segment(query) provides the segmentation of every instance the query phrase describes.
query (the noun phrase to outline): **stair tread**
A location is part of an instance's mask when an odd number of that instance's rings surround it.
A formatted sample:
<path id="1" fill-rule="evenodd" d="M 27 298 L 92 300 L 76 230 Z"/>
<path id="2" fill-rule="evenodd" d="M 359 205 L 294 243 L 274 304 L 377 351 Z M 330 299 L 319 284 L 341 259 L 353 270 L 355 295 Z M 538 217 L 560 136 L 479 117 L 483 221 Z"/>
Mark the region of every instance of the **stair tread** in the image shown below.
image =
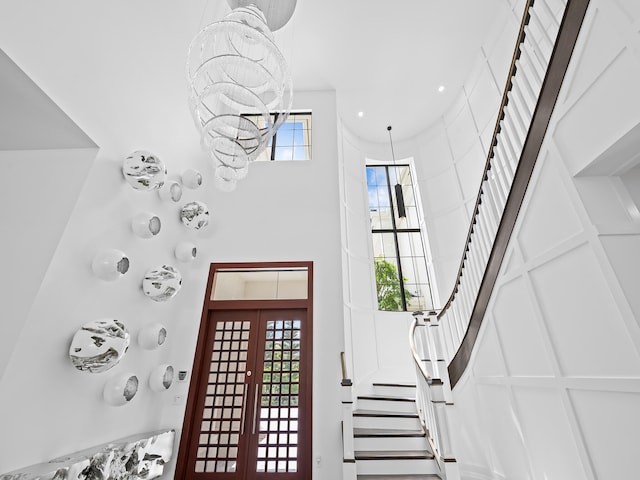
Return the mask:
<path id="1" fill-rule="evenodd" d="M 418 414 L 414 412 L 392 412 L 386 411 L 368 410 L 358 409 L 353 412 L 353 416 L 360 416 L 383 417 L 395 417 L 414 418 L 418 418 Z"/>
<path id="2" fill-rule="evenodd" d="M 371 385 L 376 386 L 392 387 L 409 388 L 416 388 L 416 384 L 404 383 L 374 383 Z"/>
<path id="3" fill-rule="evenodd" d="M 354 456 L 356 460 L 376 460 L 399 459 L 409 460 L 412 459 L 432 459 L 434 458 L 432 453 L 426 450 L 399 450 L 395 451 L 381 450 L 375 451 L 355 451 Z"/>
<path id="4" fill-rule="evenodd" d="M 430 480 L 434 479 L 440 480 L 440 476 L 433 474 L 407 475 L 398 474 L 394 475 L 382 474 L 384 475 L 370 475 L 358 475 L 357 478 L 359 480 Z"/>
<path id="5" fill-rule="evenodd" d="M 379 394 L 369 394 L 365 395 L 360 395 L 356 398 L 367 400 L 386 400 L 390 401 L 411 402 L 415 402 L 415 398 L 402 396 L 383 395 Z"/>
<path id="6" fill-rule="evenodd" d="M 424 437 L 425 435 L 424 431 L 420 430 L 391 429 L 367 428 L 354 428 L 354 437 Z"/>

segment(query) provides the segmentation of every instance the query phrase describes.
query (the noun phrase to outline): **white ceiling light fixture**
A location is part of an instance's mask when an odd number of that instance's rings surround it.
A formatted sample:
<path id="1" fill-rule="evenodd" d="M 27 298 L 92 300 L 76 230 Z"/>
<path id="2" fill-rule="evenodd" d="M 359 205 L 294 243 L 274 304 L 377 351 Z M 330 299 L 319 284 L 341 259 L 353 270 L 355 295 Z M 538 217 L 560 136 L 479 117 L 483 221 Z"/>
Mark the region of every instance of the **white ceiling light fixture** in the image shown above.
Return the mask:
<path id="1" fill-rule="evenodd" d="M 292 101 L 292 85 L 290 71 L 282 54 L 274 42 L 273 31 L 283 26 L 291 17 L 295 8 L 296 0 L 227 0 L 233 10 L 220 21 L 212 23 L 199 32 L 193 40 L 188 51 L 187 74 L 189 85 L 189 106 L 196 125 L 201 134 L 201 145 L 213 162 L 215 183 L 221 190 L 230 191 L 235 189 L 238 180 L 247 176 L 249 162 L 253 161 L 266 147 L 269 141 L 288 116 Z"/>

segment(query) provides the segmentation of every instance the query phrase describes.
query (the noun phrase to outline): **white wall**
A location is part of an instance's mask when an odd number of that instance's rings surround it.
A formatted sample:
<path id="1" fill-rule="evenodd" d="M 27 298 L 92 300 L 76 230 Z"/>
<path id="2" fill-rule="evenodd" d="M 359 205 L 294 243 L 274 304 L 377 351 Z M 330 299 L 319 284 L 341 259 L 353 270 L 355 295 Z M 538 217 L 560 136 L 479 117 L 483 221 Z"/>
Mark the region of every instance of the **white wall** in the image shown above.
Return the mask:
<path id="1" fill-rule="evenodd" d="M 480 46 L 470 78 L 458 87 L 454 102 L 446 115 L 420 135 L 403 141 L 394 141 L 395 159 L 414 158 L 416 181 L 421 197 L 434 274 L 434 301 L 437 307 L 445 304 L 452 290 L 461 258 L 469 224 L 471 211 L 475 203 L 487 150 L 493 131 L 523 9 L 522 1 L 505 1 L 495 15 L 496 24 L 501 26 L 486 44 Z M 391 150 L 385 132 L 381 132 L 384 143 L 375 144 L 362 140 L 342 127 L 340 134 L 342 219 L 342 247 L 345 313 L 345 341 L 350 375 L 354 378 L 357 392 L 367 391 L 372 381 L 415 381 L 414 367 L 408 353 L 408 330 L 412 319 L 410 314 L 379 312 L 377 306 L 367 198 L 365 167 L 367 159 L 391 161 Z"/>
<path id="2" fill-rule="evenodd" d="M 180 430 L 185 406 L 183 400 L 174 406 L 175 396 L 186 395 L 188 382 L 174 384 L 167 392 L 153 393 L 147 385 L 148 375 L 156 365 L 166 362 L 190 373 L 210 262 L 309 260 L 314 262 L 314 339 L 313 458 L 322 457 L 319 466 L 314 462 L 317 478 L 339 478 L 341 470 L 340 427 L 339 352 L 343 350 L 342 336 L 341 281 L 335 93 L 329 92 L 297 92 L 293 107 L 313 110 L 313 160 L 306 162 L 278 163 L 268 162 L 252 164 L 249 175 L 232 194 L 212 190 L 211 173 L 203 157 L 183 159 L 170 150 L 170 142 L 154 152 L 167 162 L 171 178 L 176 178 L 184 167 L 200 168 L 205 177 L 205 185 L 197 191 L 186 190 L 179 204 L 161 202 L 157 194 L 134 191 L 125 182 L 120 171 L 122 158 L 130 151 L 101 150 L 88 178 L 2 379 L 0 399 L 0 473 L 46 460 L 127 435 L 168 426 Z M 77 371 L 67 357 L 72 334 L 86 321 L 109 316 L 122 320 L 134 338 L 128 352 L 118 366 L 100 375 Z M 177 266 L 183 275 L 183 289 L 167 303 L 156 303 L 146 298 L 139 287 L 145 270 L 162 262 Z M 119 281 L 110 283 L 94 278 L 89 264 L 97 251 L 109 247 L 121 248 L 130 256 L 131 270 Z M 141 382 L 137 396 L 124 407 L 109 407 L 102 399 L 102 389 L 108 377 L 123 372 L 137 373 Z M 208 203 L 211 213 L 211 224 L 201 232 L 190 231 L 181 225 L 178 214 L 181 204 L 197 199 Z M 135 237 L 129 225 L 133 214 L 147 210 L 161 216 L 162 230 L 158 236 L 148 240 Z M 163 347 L 154 351 L 143 351 L 134 340 L 141 327 L 159 321 L 166 325 L 169 337 Z M 191 265 L 179 263 L 172 254 L 176 243 L 189 238 L 199 246 L 199 258 Z M 176 462 L 171 461 L 168 479 Z"/>
<path id="3" fill-rule="evenodd" d="M 3 274 L 0 280 L 0 302 L 2 306 L 2 334 L 0 338 L 0 382 L 14 346 L 38 291 L 43 278 L 60 239 L 97 152 L 96 148 L 75 149 L 0 151 L 0 169 L 4 181 L 0 193 L 0 215 L 3 225 L 0 241 L 0 249 L 4 252 L 3 265 Z"/>
<path id="4" fill-rule="evenodd" d="M 640 467 L 637 451 L 640 420 L 640 309 L 637 292 L 640 285 L 640 217 L 639 208 L 640 94 L 640 7 L 634 0 L 592 0 L 543 147 L 469 366 L 453 394 L 457 414 L 455 454 L 467 475 L 474 478 L 516 479 L 608 479 L 635 478 Z"/>
<path id="5" fill-rule="evenodd" d="M 340 131 L 340 170 L 342 241 L 343 295 L 345 324 L 345 340 L 348 376 L 354 381 L 356 395 L 370 392 L 372 382 L 415 382 L 415 376 L 408 348 L 408 332 L 412 317 L 407 312 L 378 312 L 373 264 L 373 257 L 366 182 L 366 160 L 373 158 L 383 158 L 391 153 L 382 153 L 381 146 L 362 141 L 343 127 Z"/>

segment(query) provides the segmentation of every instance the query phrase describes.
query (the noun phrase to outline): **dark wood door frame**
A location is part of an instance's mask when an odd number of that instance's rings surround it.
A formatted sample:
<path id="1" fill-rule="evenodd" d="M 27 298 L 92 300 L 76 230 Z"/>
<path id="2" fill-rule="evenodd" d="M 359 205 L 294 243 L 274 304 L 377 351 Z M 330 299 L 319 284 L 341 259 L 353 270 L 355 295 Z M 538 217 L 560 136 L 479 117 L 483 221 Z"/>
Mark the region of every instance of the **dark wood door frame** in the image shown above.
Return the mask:
<path id="1" fill-rule="evenodd" d="M 203 376 L 204 364 L 204 357 L 207 350 L 207 338 L 209 317 L 212 310 L 237 310 L 306 309 L 306 333 L 307 337 L 305 354 L 307 358 L 305 371 L 299 374 L 305 376 L 307 380 L 304 385 L 304 392 L 299 392 L 306 397 L 309 415 L 307 429 L 309 441 L 305 443 L 305 449 L 298 453 L 298 461 L 299 469 L 295 478 L 303 480 L 311 480 L 312 397 L 313 331 L 313 317 L 312 313 L 313 297 L 313 262 L 257 262 L 253 263 L 211 263 L 203 305 L 200 324 L 192 368 L 191 378 L 177 459 L 175 478 L 181 479 L 189 479 L 191 475 L 189 471 L 189 458 L 190 444 L 194 431 L 194 418 L 198 415 L 197 407 L 199 388 L 199 379 Z M 232 269 L 270 268 L 276 269 L 298 268 L 306 268 L 308 272 L 308 290 L 307 299 L 301 300 L 258 300 L 211 301 L 215 273 L 219 270 Z M 206 474 L 202 474 L 200 478 L 206 478 Z"/>

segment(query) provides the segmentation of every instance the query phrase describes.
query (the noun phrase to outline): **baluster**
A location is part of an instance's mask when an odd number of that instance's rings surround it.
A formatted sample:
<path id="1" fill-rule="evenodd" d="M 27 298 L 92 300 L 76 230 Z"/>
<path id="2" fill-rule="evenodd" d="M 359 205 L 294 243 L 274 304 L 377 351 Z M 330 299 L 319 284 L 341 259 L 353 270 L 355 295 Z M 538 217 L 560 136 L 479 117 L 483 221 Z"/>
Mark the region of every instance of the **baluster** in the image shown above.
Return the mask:
<path id="1" fill-rule="evenodd" d="M 461 285 L 460 292 L 460 303 L 459 303 L 461 315 L 460 318 L 460 329 L 464 331 L 469 320 L 470 316 L 471 308 L 469 305 L 468 292 L 464 285 Z M 460 335 L 456 342 L 460 342 L 463 337 L 464 336 Z"/>
<path id="2" fill-rule="evenodd" d="M 508 182 L 502 166 L 500 162 L 494 157 L 492 160 L 492 170 L 494 170 L 497 182 L 500 186 L 501 197 L 504 198 L 504 204 L 506 204 L 506 200 L 508 196 L 510 189 L 510 182 Z M 502 142 L 504 134 L 502 131 L 498 142 Z"/>
<path id="3" fill-rule="evenodd" d="M 537 49 L 541 55 L 541 58 L 544 59 L 544 63 L 547 64 L 550 57 L 552 51 L 551 46 L 545 41 L 544 36 L 540 30 L 540 28 L 535 21 L 535 18 L 533 14 L 533 8 L 529 11 L 532 13 L 530 22 L 525 29 L 528 38 L 531 42 L 535 44 Z"/>
<path id="4" fill-rule="evenodd" d="M 521 54 L 521 61 L 522 61 L 531 67 L 530 74 L 533 79 L 534 79 L 535 83 L 541 85 L 546 73 L 546 68 L 539 58 L 534 52 L 535 48 L 531 44 L 526 44 L 526 48 L 523 48 Z"/>
<path id="5" fill-rule="evenodd" d="M 522 125 L 523 131 L 527 132 L 530 125 L 533 113 L 529 106 L 523 98 L 518 85 L 516 85 L 510 94 L 511 95 L 509 104 L 505 110 L 505 116 L 512 118 L 518 123 Z M 526 133 L 522 137 L 522 139 L 526 138 Z"/>
<path id="6" fill-rule="evenodd" d="M 491 174 L 489 176 L 489 180 L 490 192 L 495 201 L 496 208 L 498 213 L 498 218 L 501 218 L 503 212 L 505 207 L 506 202 L 506 198 L 501 190 L 501 187 L 495 173 L 496 169 L 492 168 Z"/>
<path id="7" fill-rule="evenodd" d="M 509 157 L 514 158 L 516 153 L 511 151 L 507 152 L 505 148 L 506 144 L 508 148 L 512 148 L 508 143 L 503 141 L 498 144 L 498 153 L 496 156 L 496 160 L 500 165 L 504 172 L 509 185 L 509 190 L 513 183 L 514 171 L 511 164 L 508 159 Z M 507 135 L 503 136 L 503 140 L 506 140 Z"/>
<path id="8" fill-rule="evenodd" d="M 551 50 L 553 49 L 555 39 L 550 36 L 548 31 L 540 15 L 539 9 L 535 8 L 530 10 L 531 16 L 531 20 L 533 20 L 535 25 L 540 31 L 540 41 L 537 43 L 542 43 Z M 547 57 L 550 58 L 550 55 Z"/>
<path id="9" fill-rule="evenodd" d="M 483 209 L 483 205 L 479 204 L 476 211 L 475 216 L 475 226 L 474 226 L 476 241 L 477 239 L 476 252 L 478 258 L 482 260 L 486 258 L 488 254 L 488 245 L 487 245 L 484 232 L 487 228 L 486 223 L 486 219 L 482 216 Z"/>
<path id="10" fill-rule="evenodd" d="M 541 84 L 536 84 L 532 83 L 533 78 L 528 75 L 527 69 L 523 67 L 523 71 L 521 76 L 519 76 L 518 86 L 518 90 L 526 104 L 531 116 L 535 110 L 541 88 Z"/>
<path id="11" fill-rule="evenodd" d="M 539 95 L 549 62 L 549 58 L 542 57 L 540 58 L 532 54 L 536 49 L 535 45 L 531 45 L 521 57 L 520 61 L 523 72 L 529 83 L 530 89 L 535 96 L 534 100 L 536 100 Z M 538 68 L 535 63 L 540 63 Z"/>
<path id="12" fill-rule="evenodd" d="M 452 302 L 452 307 L 455 314 L 454 317 L 455 324 L 458 325 L 462 325 L 463 323 L 462 315 L 460 307 L 460 298 L 456 296 L 456 301 Z M 449 362 L 452 360 L 459 347 L 462 337 L 456 338 L 451 337 L 451 348 L 447 360 Z M 452 328 L 457 329 L 457 326 L 455 326 Z"/>
<path id="13" fill-rule="evenodd" d="M 490 225 L 488 225 L 488 218 L 486 214 L 484 214 L 485 208 L 482 213 L 479 217 L 481 221 L 481 229 L 480 233 L 482 238 L 483 248 L 483 253 L 481 259 L 485 269 L 492 249 L 494 238 L 490 234 Z"/>
<path id="14" fill-rule="evenodd" d="M 486 259 L 488 258 L 488 253 L 489 247 L 487 243 L 486 236 L 486 231 L 487 227 L 485 225 L 486 221 L 482 214 L 481 205 L 478 205 L 478 212 L 476 215 L 476 233 L 478 241 L 478 245 L 477 251 L 478 257 L 482 263 L 486 263 Z"/>
<path id="15" fill-rule="evenodd" d="M 520 105 L 517 101 L 514 100 L 515 103 L 511 106 L 507 108 L 506 119 L 505 125 L 508 127 L 511 133 L 513 143 L 517 150 L 521 151 L 526 137 L 526 133 L 524 129 L 521 129 L 521 121 L 522 116 L 519 111 Z"/>
<path id="16" fill-rule="evenodd" d="M 483 185 L 483 204 L 490 220 L 491 229 L 490 232 L 493 237 L 496 235 L 501 216 L 497 213 L 497 206 L 493 197 L 490 186 L 486 179 Z"/>
<path id="17" fill-rule="evenodd" d="M 524 144 L 524 137 L 521 137 L 518 131 L 518 124 L 515 115 L 511 115 L 512 111 L 516 109 L 516 105 L 512 106 L 507 113 L 507 117 L 505 120 L 504 125 L 507 130 L 508 138 L 511 142 L 513 149 L 513 155 L 515 158 L 519 158 Z"/>
<path id="18" fill-rule="evenodd" d="M 556 31 L 559 30 L 560 23 L 560 19 L 562 16 L 566 2 L 555 2 L 561 5 L 559 9 L 560 15 L 559 19 L 554 13 L 548 3 L 544 0 L 536 0 L 536 8 L 540 8 L 544 10 L 549 17 L 550 17 L 552 22 L 555 27 Z"/>
<path id="19" fill-rule="evenodd" d="M 510 104 L 505 110 L 505 116 L 509 121 L 509 123 L 517 135 L 518 143 L 523 146 L 528 128 L 529 122 L 530 124 L 531 119 L 523 108 L 522 100 L 519 98 L 519 95 L 514 95 L 510 102 Z M 524 118 L 528 118 L 527 124 L 526 126 Z"/>
<path id="20" fill-rule="evenodd" d="M 445 316 L 441 318 L 441 321 L 444 326 L 443 336 L 445 352 L 444 357 L 448 362 L 452 358 L 455 352 L 453 334 L 454 324 L 455 320 L 453 310 L 455 302 L 455 298 L 454 300 L 450 305 L 448 310 Z"/>
<path id="21" fill-rule="evenodd" d="M 440 366 L 438 362 L 439 358 L 434 337 L 435 333 L 431 321 L 431 316 L 425 325 L 425 330 L 428 354 L 429 359 L 431 367 L 432 377 L 433 378 L 441 379 L 443 374 L 440 370 Z"/>
<path id="22" fill-rule="evenodd" d="M 475 248 L 472 254 L 472 264 L 474 265 L 474 269 L 476 273 L 476 281 L 473 290 L 474 302 L 480 287 L 484 274 L 486 267 L 482 263 L 478 254 L 478 250 L 479 249 Z M 476 227 L 477 230 L 477 224 Z M 477 238 L 477 232 L 476 235 Z"/>
<path id="23" fill-rule="evenodd" d="M 453 403 L 453 399 L 449 375 L 448 374 L 447 363 L 443 354 L 439 354 L 437 358 L 438 358 L 439 371 L 441 372 L 440 378 L 443 383 L 445 399 L 447 403 Z M 430 316 L 430 328 L 433 333 L 434 344 L 437 352 L 442 352 L 443 348 L 442 330 L 442 326 L 437 316 Z"/>
<path id="24" fill-rule="evenodd" d="M 488 190 L 492 194 L 494 199 L 496 200 L 495 204 L 497 209 L 499 219 L 502 215 L 503 210 L 506 202 L 502 192 L 500 191 L 499 184 L 496 177 L 496 168 L 494 165 L 494 160 L 493 156 L 490 160 L 491 167 L 486 173 L 486 180 L 485 180 Z"/>
<path id="25" fill-rule="evenodd" d="M 509 191 L 513 183 L 514 171 L 510 159 L 515 159 L 513 163 L 517 163 L 522 153 L 522 145 L 516 145 L 511 140 L 514 136 L 510 124 L 506 127 L 504 139 L 507 141 L 502 143 L 502 154 L 500 157 L 501 165 L 504 171 L 509 184 Z"/>
<path id="26" fill-rule="evenodd" d="M 455 298 L 454 306 L 457 307 L 457 314 L 454 318 L 454 321 L 452 325 L 452 343 L 453 347 L 452 352 L 452 358 L 455 353 L 460 343 L 462 337 L 461 334 L 464 322 L 463 315 L 464 317 L 464 313 L 461 307 L 463 306 L 464 302 L 463 288 L 460 284 L 457 294 Z"/>
<path id="27" fill-rule="evenodd" d="M 506 139 L 510 146 L 509 153 L 513 153 L 517 158 L 518 154 L 516 153 L 518 150 L 522 151 L 522 142 L 521 142 L 517 132 L 513 127 L 514 120 L 511 116 L 511 111 L 514 108 L 507 108 L 507 113 L 505 117 L 501 123 L 502 128 L 501 135 L 503 142 Z M 513 89 L 511 92 L 513 93 Z"/>
<path id="28" fill-rule="evenodd" d="M 475 287 L 479 282 L 479 275 L 476 264 L 475 260 L 475 256 L 473 250 L 474 250 L 470 244 L 469 246 L 469 250 L 467 253 L 467 261 L 469 266 L 469 270 L 471 274 L 471 281 L 467 285 L 468 290 L 470 294 L 475 297 Z"/>

